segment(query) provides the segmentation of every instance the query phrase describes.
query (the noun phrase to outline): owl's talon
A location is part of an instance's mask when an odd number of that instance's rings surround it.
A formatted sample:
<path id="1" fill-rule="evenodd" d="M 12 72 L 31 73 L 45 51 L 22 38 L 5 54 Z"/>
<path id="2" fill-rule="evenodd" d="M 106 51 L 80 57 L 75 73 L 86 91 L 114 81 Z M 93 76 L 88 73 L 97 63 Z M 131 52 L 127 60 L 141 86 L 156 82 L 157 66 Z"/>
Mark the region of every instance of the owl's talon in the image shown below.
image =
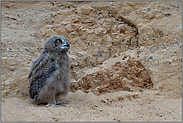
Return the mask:
<path id="1" fill-rule="evenodd" d="M 56 106 L 57 105 L 52 104 L 48 104 L 44 107 Z"/>
<path id="2" fill-rule="evenodd" d="M 61 104 L 58 106 L 65 106 L 67 105 Z"/>
<path id="3" fill-rule="evenodd" d="M 44 107 L 50 107 L 51 105 L 52 104 L 48 104 Z"/>
<path id="4" fill-rule="evenodd" d="M 65 104 L 68 104 L 69 101 L 67 100 L 62 102 Z"/>
<path id="5" fill-rule="evenodd" d="M 67 106 L 63 104 L 68 104 L 69 101 L 60 101 L 56 104 L 62 106 Z"/>

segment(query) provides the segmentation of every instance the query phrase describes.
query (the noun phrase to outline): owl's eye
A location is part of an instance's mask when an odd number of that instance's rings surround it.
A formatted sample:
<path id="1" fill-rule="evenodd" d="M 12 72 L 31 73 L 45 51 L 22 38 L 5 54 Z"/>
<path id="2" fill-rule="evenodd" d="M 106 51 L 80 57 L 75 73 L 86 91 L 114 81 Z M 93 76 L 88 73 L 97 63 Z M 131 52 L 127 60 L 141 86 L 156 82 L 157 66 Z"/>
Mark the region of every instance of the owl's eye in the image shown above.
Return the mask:
<path id="1" fill-rule="evenodd" d="M 62 44 L 62 40 L 61 39 L 57 39 L 58 44 Z"/>

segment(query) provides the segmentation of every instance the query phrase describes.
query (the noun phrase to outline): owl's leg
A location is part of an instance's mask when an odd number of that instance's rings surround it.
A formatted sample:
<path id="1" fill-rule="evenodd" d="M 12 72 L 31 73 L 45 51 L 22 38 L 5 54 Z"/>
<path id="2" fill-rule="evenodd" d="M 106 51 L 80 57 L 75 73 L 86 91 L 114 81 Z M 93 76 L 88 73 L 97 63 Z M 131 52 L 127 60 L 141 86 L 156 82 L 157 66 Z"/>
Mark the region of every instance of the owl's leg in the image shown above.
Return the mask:
<path id="1" fill-rule="evenodd" d="M 48 101 L 48 105 L 47 103 L 46 107 L 53 106 L 57 106 L 56 103 L 55 97 L 53 98 L 49 100 Z"/>
<path id="2" fill-rule="evenodd" d="M 50 104 L 56 105 L 56 101 L 54 96 L 53 98 L 50 98 L 47 103 Z"/>
<path id="3" fill-rule="evenodd" d="M 37 100 L 35 102 L 38 104 L 43 104 L 47 103 L 47 106 L 45 107 L 52 106 L 56 106 L 56 102 L 55 97 L 51 98 L 53 97 L 44 96 L 43 95 L 39 96 Z"/>
<path id="4" fill-rule="evenodd" d="M 55 98 L 56 99 L 57 105 L 66 106 L 63 104 L 68 104 L 69 101 L 68 100 L 64 101 L 59 101 L 59 97 L 62 96 L 63 96 L 67 95 L 70 89 L 70 86 L 66 86 L 65 90 L 63 89 L 65 91 L 61 91 L 61 93 L 57 94 Z"/>
<path id="5" fill-rule="evenodd" d="M 58 94 L 55 98 L 56 100 L 56 104 L 62 106 L 66 106 L 63 104 L 67 104 L 69 101 L 65 100 L 67 101 L 59 101 L 60 94 L 59 96 Z"/>
<path id="6" fill-rule="evenodd" d="M 46 86 L 42 88 L 38 95 L 37 102 L 37 104 L 43 104 L 47 103 L 48 105 L 46 106 L 56 105 L 55 93 L 54 88 L 53 88 L 49 86 L 49 87 Z"/>

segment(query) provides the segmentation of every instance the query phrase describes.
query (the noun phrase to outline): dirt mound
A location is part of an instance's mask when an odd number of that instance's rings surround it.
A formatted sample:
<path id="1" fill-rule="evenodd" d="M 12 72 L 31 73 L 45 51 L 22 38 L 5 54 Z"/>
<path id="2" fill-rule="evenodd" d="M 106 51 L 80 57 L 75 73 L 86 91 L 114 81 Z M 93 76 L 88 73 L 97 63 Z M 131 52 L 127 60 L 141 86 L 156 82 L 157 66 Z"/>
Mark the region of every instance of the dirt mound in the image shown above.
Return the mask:
<path id="1" fill-rule="evenodd" d="M 153 84 L 151 80 L 150 76 L 148 72 L 138 59 L 133 58 L 135 57 L 128 56 L 128 60 L 124 61 L 127 57 L 126 55 L 123 59 L 120 55 L 121 59 L 120 63 L 119 61 L 107 68 L 105 68 L 90 74 L 88 74 L 80 79 L 77 83 L 72 83 L 71 86 L 71 91 L 74 92 L 78 90 L 82 90 L 82 91 L 87 93 L 90 92 L 94 92 L 94 94 L 100 94 L 104 92 L 113 92 L 119 90 L 129 91 L 133 91 L 131 88 L 131 86 L 143 88 L 147 88 L 149 89 L 153 87 Z"/>

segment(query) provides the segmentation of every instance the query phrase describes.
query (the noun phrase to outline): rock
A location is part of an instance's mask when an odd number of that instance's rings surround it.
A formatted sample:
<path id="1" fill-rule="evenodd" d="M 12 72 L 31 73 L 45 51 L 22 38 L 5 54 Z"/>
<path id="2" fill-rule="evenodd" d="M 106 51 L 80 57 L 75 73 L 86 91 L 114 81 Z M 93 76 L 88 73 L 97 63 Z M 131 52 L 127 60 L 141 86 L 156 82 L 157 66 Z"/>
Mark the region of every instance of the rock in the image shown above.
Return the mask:
<path id="1" fill-rule="evenodd" d="M 8 66 L 7 69 L 11 71 L 15 71 L 16 67 L 14 66 Z"/>
<path id="2" fill-rule="evenodd" d="M 5 15 L 5 18 L 16 20 L 18 19 L 14 16 L 12 15 L 11 15 Z"/>
<path id="3" fill-rule="evenodd" d="M 111 36 L 107 34 L 107 41 L 112 43 L 113 40 L 112 40 Z"/>
<path id="4" fill-rule="evenodd" d="M 82 14 L 85 15 L 89 15 L 90 13 L 93 9 L 90 7 L 82 7 L 81 10 L 82 10 Z"/>
<path id="5" fill-rule="evenodd" d="M 152 56 L 148 57 L 151 59 L 154 57 Z"/>
<path id="6" fill-rule="evenodd" d="M 102 34 L 106 34 L 106 30 L 104 28 L 100 27 L 95 29 L 95 34 L 97 35 Z"/>
<path id="7" fill-rule="evenodd" d="M 79 20 L 77 19 L 72 22 L 75 23 L 79 22 Z"/>
<path id="8" fill-rule="evenodd" d="M 4 5 L 8 8 L 13 7 L 17 4 L 15 3 L 11 3 Z"/>
<path id="9" fill-rule="evenodd" d="M 168 12 L 164 12 L 164 15 L 169 16 L 172 14 Z"/>

